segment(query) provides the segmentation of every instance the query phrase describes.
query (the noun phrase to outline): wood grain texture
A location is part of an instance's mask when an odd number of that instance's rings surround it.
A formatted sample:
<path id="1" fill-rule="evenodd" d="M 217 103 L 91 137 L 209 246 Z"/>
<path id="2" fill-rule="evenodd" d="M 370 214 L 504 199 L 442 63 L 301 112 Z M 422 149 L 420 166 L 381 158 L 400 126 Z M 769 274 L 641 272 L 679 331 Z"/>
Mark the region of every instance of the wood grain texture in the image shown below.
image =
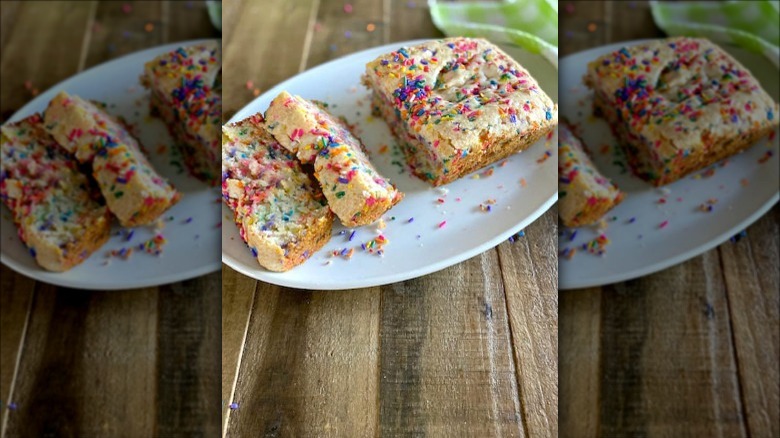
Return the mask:
<path id="1" fill-rule="evenodd" d="M 233 398 L 242 353 L 247 334 L 257 282 L 250 278 L 239 274 L 224 264 L 222 270 L 222 322 L 221 326 L 222 364 L 222 430 L 226 430 L 231 409 L 230 405 Z"/>
<path id="2" fill-rule="evenodd" d="M 11 270 L 4 265 L 0 265 L 0 290 L 4 291 L 0 295 L 0 335 L 0 375 L 0 407 L 4 408 L 13 400 L 11 391 L 17 370 L 20 351 L 19 348 L 23 341 L 27 329 L 34 291 L 34 281 L 26 277 L 13 274 Z M 7 411 L 3 409 L 0 414 L 0 425 Z"/>
<path id="3" fill-rule="evenodd" d="M 232 393 L 223 412 L 224 435 L 231 437 L 250 436 L 548 436 L 557 430 L 557 376 L 556 239 L 556 212 L 549 212 L 527 229 L 528 241 L 505 245 L 435 274 L 387 286 L 338 292 L 304 291 L 277 287 L 249 279 L 227 267 L 223 268 L 223 362 L 231 367 L 223 372 L 223 398 Z M 344 12 L 344 2 L 312 0 L 261 12 L 244 1 L 226 0 L 223 18 L 226 46 L 223 75 L 225 107 L 235 111 L 255 97 L 245 81 L 261 91 L 307 68 L 356 51 L 389 42 L 442 36 L 433 26 L 423 2 L 354 0 L 351 13 Z M 264 28 L 265 39 L 252 38 L 257 28 Z"/>
<path id="4" fill-rule="evenodd" d="M 383 287 L 382 294 L 380 420 L 381 436 L 524 436 L 524 426 L 520 407 L 503 283 L 495 249 L 491 250 L 448 269 L 417 279 Z"/>
<path id="5" fill-rule="evenodd" d="M 559 312 L 560 320 L 558 336 L 559 340 L 559 381 L 558 406 L 560 430 L 559 436 L 568 437 L 598 437 L 599 422 L 596 414 L 600 400 L 600 361 L 601 325 L 600 312 L 602 296 L 601 289 L 595 288 L 570 291 L 566 291 L 559 296 Z"/>
<path id="6" fill-rule="evenodd" d="M 378 322 L 379 302 L 376 289 L 340 293 L 284 290 L 271 285 L 261 285 L 257 291 L 239 376 L 233 401 L 240 406 L 230 416 L 229 436 L 249 436 L 263 434 L 269 436 L 373 436 L 375 428 L 378 348 Z"/>
<path id="7" fill-rule="evenodd" d="M 0 300 L 1 351 L 0 394 L 4 403 L 13 402 L 15 409 L 3 409 L 3 436 L 207 436 L 219 434 L 219 351 L 220 273 L 161 287 L 115 292 L 73 290 L 38 283 L 3 267 Z M 83 69 L 134 51 L 178 39 L 218 35 L 207 21 L 192 20 L 195 14 L 206 14 L 201 2 L 3 2 L 0 18 L 3 24 L 0 69 L 2 80 L 2 110 L 4 119 L 39 92 Z M 197 30 L 183 19 L 208 25 Z"/>
<path id="8" fill-rule="evenodd" d="M 306 69 L 310 68 L 332 59 L 385 43 L 384 21 L 384 6 L 382 1 L 368 0 L 359 0 L 349 2 L 352 7 L 353 12 L 349 14 L 344 13 L 344 3 L 324 0 L 319 2 L 315 18 L 317 23 L 310 35 L 312 39 L 305 62 Z M 365 31 L 369 23 L 374 24 L 375 28 L 372 32 Z"/>
<path id="9" fill-rule="evenodd" d="M 726 282 L 728 303 L 732 325 L 734 345 L 748 432 L 752 437 L 765 433 L 769 436 L 780 436 L 780 414 L 776 408 L 780 403 L 780 331 L 777 324 L 780 319 L 780 276 L 777 262 L 780 258 L 778 242 L 780 234 L 780 206 L 775 206 L 769 213 L 748 229 L 748 237 L 735 244 L 721 246 L 719 250 Z"/>
<path id="10" fill-rule="evenodd" d="M 728 437 L 745 435 L 736 366 L 731 341 L 731 330 L 725 291 L 717 251 L 709 253 L 659 274 L 605 288 L 602 301 L 601 390 L 600 433 L 607 436 L 646 434 L 650 436 L 709 436 Z"/>
<path id="11" fill-rule="evenodd" d="M 557 290 L 557 239 L 546 234 L 557 226 L 557 208 L 553 208 L 525 230 L 525 237 L 499 245 L 498 251 L 507 304 L 513 344 L 513 349 L 522 414 L 530 437 L 558 436 L 558 309 L 557 294 L 551 294 L 547 291 Z"/>
<path id="12" fill-rule="evenodd" d="M 291 2 L 283 0 L 269 0 L 262 2 L 242 0 L 226 0 L 223 4 L 223 28 L 225 32 L 223 43 L 223 55 L 224 65 L 229 64 L 230 71 L 223 69 L 223 118 L 226 122 L 237 111 L 255 98 L 253 92 L 255 87 L 263 91 L 299 71 L 307 37 L 307 33 L 313 25 L 311 18 L 319 4 L 319 0 L 300 0 Z M 280 50 L 280 42 L 261 35 L 276 35 L 283 39 L 284 50 Z M 257 23 L 257 17 L 262 17 L 262 23 Z M 253 82 L 249 88 L 247 81 Z M 229 76 L 229 83 L 224 77 Z"/>
<path id="13" fill-rule="evenodd" d="M 4 36 L 3 53 L 0 59 L 0 71 L 9 73 L 0 76 L 0 86 L 2 93 L 0 108 L 4 120 L 33 97 L 32 90 L 44 91 L 63 79 L 72 75 L 78 71 L 83 42 L 88 30 L 88 24 L 93 18 L 93 2 L 80 2 L 72 4 L 60 1 L 42 3 L 26 2 L 10 3 L 7 7 L 5 0 L 2 7 L 3 16 L 7 12 L 9 18 L 4 19 Z M 35 38 L 30 38 L 29 29 L 36 29 Z M 61 29 L 69 29 L 68 33 L 62 33 Z M 30 87 L 25 87 L 27 80 Z"/>
<path id="14" fill-rule="evenodd" d="M 218 292 L 221 286 L 221 276 L 213 274 L 160 287 L 158 302 L 157 367 L 156 398 L 157 404 L 155 436 L 197 436 L 210 437 L 219 435 L 220 425 L 220 378 L 221 363 L 219 346 L 221 337 L 220 322 L 221 296 Z"/>
<path id="15" fill-rule="evenodd" d="M 155 372 L 157 291 L 153 289 L 103 293 L 65 289 L 39 283 L 36 288 L 36 294 L 20 367 L 14 390 L 14 401 L 19 407 L 10 414 L 5 436 L 150 436 L 154 430 L 154 413 L 147 407 L 155 405 Z"/>
<path id="16" fill-rule="evenodd" d="M 780 425 L 780 354 L 779 343 L 780 301 L 779 207 L 775 206 L 769 213 L 747 229 L 747 237 L 735 243 L 729 242 L 677 266 L 643 278 L 599 288 L 562 292 L 560 296 L 560 391 L 561 436 L 573 437 L 694 436 L 778 436 Z M 662 36 L 654 25 L 646 2 L 563 2 L 561 18 L 561 54 L 565 55 L 612 42 Z"/>

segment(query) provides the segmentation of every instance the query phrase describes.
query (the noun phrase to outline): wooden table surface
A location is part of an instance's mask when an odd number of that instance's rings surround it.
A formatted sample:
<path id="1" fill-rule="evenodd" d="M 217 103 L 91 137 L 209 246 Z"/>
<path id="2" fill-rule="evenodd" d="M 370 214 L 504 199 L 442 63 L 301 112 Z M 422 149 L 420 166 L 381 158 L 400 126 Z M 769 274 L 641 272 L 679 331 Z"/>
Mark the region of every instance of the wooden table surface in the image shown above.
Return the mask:
<path id="1" fill-rule="evenodd" d="M 573 437 L 744 437 L 780 437 L 780 277 L 780 207 L 776 207 L 747 229 L 747 236 L 735 243 L 729 242 L 679 265 L 643 278 L 599 288 L 560 292 L 560 436 Z M 608 3 L 560 1 L 561 56 L 611 42 L 663 36 L 654 25 L 646 3 L 633 1 Z M 567 268 L 563 260 L 559 269 Z"/>
<path id="2" fill-rule="evenodd" d="M 222 375 L 223 402 L 239 404 L 237 409 L 224 408 L 223 425 L 226 436 L 425 436 L 556 436 L 558 431 L 557 366 L 557 212 L 551 210 L 526 229 L 526 236 L 513 243 L 506 242 L 478 256 L 443 271 L 417 279 L 380 287 L 338 292 L 293 290 L 258 282 L 223 266 Z M 350 1 L 352 13 L 345 13 L 343 1 L 309 0 L 267 0 L 263 2 L 225 0 L 223 15 L 224 42 L 223 99 L 227 118 L 254 98 L 254 88 L 262 91 L 306 69 L 336 57 L 389 42 L 442 36 L 432 24 L 424 1 Z"/>
<path id="3" fill-rule="evenodd" d="M 164 286 L 117 292 L 97 292 L 61 288 L 34 281 L 2 266 L 0 288 L 0 393 L 3 437 L 74 437 L 217 436 L 219 432 L 219 345 L 220 273 Z M 86 68 L 133 51 L 170 42 L 220 36 L 210 24 L 202 2 L 103 2 L 91 1 L 57 2 L 1 1 L 0 32 L 2 92 L 0 103 L 3 121 L 35 95 Z"/>

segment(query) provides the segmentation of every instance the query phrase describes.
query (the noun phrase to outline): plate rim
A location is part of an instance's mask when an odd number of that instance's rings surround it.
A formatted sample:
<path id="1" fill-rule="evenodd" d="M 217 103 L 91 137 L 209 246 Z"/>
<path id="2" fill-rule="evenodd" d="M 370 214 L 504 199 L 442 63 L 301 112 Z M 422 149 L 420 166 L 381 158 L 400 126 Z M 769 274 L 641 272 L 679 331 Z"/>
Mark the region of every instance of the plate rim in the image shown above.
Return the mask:
<path id="1" fill-rule="evenodd" d="M 534 222 L 551 208 L 558 200 L 557 185 L 554 192 L 547 198 L 530 214 L 524 218 L 515 226 L 482 244 L 460 254 L 414 270 L 378 277 L 374 277 L 374 281 L 360 281 L 344 282 L 337 285 L 328 284 L 320 286 L 315 290 L 352 290 L 361 288 L 382 286 L 421 277 L 448 268 L 487 251 L 516 234 Z M 345 58 L 384 48 L 389 50 L 394 46 L 401 47 L 405 45 L 417 44 L 440 39 L 438 38 L 425 38 L 393 42 L 359 50 L 322 63 L 287 78 L 274 85 L 257 97 L 236 111 L 226 123 L 233 123 L 243 117 L 242 113 L 249 107 L 253 106 L 267 95 L 279 92 L 283 84 L 305 74 L 311 74 L 317 70 L 329 68 L 333 65 L 344 61 Z M 223 263 L 238 272 L 255 280 L 284 287 L 306 290 L 312 290 L 309 284 L 303 284 L 298 281 L 288 281 L 285 277 L 275 278 L 271 281 L 267 278 L 257 278 L 268 275 L 279 274 L 269 271 L 260 271 L 261 267 L 258 263 L 257 268 L 251 269 L 245 268 L 243 264 L 225 251 L 225 243 L 223 240 L 222 259 Z M 533 56 L 537 56 L 557 71 L 559 67 L 551 63 L 542 56 L 531 52 L 520 47 L 515 47 Z M 232 219 L 230 223 L 234 225 Z"/>
<path id="2" fill-rule="evenodd" d="M 738 233 L 751 225 L 766 214 L 780 199 L 780 186 L 775 193 L 756 210 L 736 225 L 719 234 L 705 243 L 689 250 L 650 266 L 631 271 L 608 275 L 599 280 L 586 281 L 572 284 L 562 283 L 560 273 L 568 260 L 559 260 L 558 291 L 571 291 L 588 288 L 606 286 L 620 282 L 641 278 L 667 269 L 682 263 L 700 255 L 724 243 Z M 587 55 L 593 52 L 594 59 L 601 54 L 614 48 L 660 40 L 665 38 L 645 38 L 611 43 L 568 54 L 558 60 L 561 65 L 569 58 Z M 733 44 L 717 43 L 718 45 L 741 50 L 751 53 L 747 50 Z"/>
<path id="3" fill-rule="evenodd" d="M 0 263 L 17 273 L 33 280 L 61 287 L 89 290 L 125 290 L 160 286 L 195 278 L 219 271 L 221 267 L 220 261 L 203 265 L 196 269 L 184 272 L 176 272 L 160 277 L 160 276 L 128 284 L 97 284 L 78 279 L 63 280 L 57 276 L 58 272 L 48 271 L 37 265 L 38 270 L 30 271 L 8 255 L 4 248 L 0 252 Z M 60 81 L 43 91 L 37 96 L 30 100 L 12 114 L 4 123 L 11 123 L 22 119 L 32 114 L 30 109 L 39 98 L 54 89 L 66 89 L 69 84 L 80 76 L 113 63 L 126 62 L 126 58 L 138 55 L 147 51 L 163 51 L 172 47 L 196 44 L 215 41 L 220 42 L 222 38 L 203 38 L 199 39 L 177 41 L 140 49 L 103 62 L 81 71 Z M 90 258 L 96 256 L 94 251 Z M 10 221 L 9 225 L 17 226 Z"/>

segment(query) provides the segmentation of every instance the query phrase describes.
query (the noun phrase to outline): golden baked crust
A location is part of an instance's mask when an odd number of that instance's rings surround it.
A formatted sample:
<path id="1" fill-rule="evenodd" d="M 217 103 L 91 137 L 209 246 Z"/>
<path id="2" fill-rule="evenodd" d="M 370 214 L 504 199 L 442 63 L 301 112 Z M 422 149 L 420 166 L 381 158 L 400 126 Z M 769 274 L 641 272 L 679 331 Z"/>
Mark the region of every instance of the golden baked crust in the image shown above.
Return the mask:
<path id="1" fill-rule="evenodd" d="M 35 248 L 35 258 L 39 265 L 48 270 L 55 272 L 64 272 L 81 263 L 85 260 L 94 252 L 105 244 L 110 236 L 110 214 L 105 207 L 99 207 L 86 217 L 84 233 L 61 246 L 52 244 L 38 229 L 40 225 L 31 217 L 24 217 L 19 225 L 22 229 L 21 233 L 26 237 L 26 245 L 30 248 Z"/>
<path id="2" fill-rule="evenodd" d="M 778 126 L 778 106 L 746 68 L 718 46 L 705 39 L 678 37 L 626 47 L 590 62 L 583 82 L 594 91 L 594 110 L 610 124 L 621 142 L 632 170 L 638 176 L 657 186 L 669 183 L 742 150 Z"/>
<path id="3" fill-rule="evenodd" d="M 558 160 L 559 216 L 564 225 L 570 227 L 576 227 L 595 223 L 623 199 L 623 194 L 610 180 L 606 178 L 597 170 L 584 149 L 580 140 L 575 136 L 566 123 L 560 123 L 558 127 Z"/>
<path id="4" fill-rule="evenodd" d="M 393 184 L 378 172 L 371 163 L 360 140 L 350 132 L 345 122 L 328 113 L 323 106 L 283 91 L 271 103 L 266 113 L 266 128 L 284 147 L 297 155 L 302 163 L 314 163 L 314 175 L 319 183 L 331 209 L 346 227 L 367 225 L 377 220 L 404 197 Z"/>
<path id="5" fill-rule="evenodd" d="M 19 236 L 39 265 L 48 270 L 58 272 L 65 271 L 80 263 L 109 239 L 110 215 L 106 207 L 97 202 L 86 177 L 78 171 L 75 160 L 65 154 L 43 128 L 43 122 L 40 115 L 36 114 L 18 122 L 2 125 L 2 171 L 0 175 L 0 196 L 11 211 L 15 222 L 19 229 Z"/>
<path id="6" fill-rule="evenodd" d="M 45 127 L 57 142 L 82 162 L 91 164 L 93 174 L 110 210 L 123 226 L 130 227 L 152 223 L 165 211 L 179 200 L 180 195 L 151 165 L 138 143 L 119 122 L 92 103 L 61 91 L 48 105 L 45 115 Z"/>
<path id="7" fill-rule="evenodd" d="M 317 184 L 303 171 L 297 159 L 277 142 L 265 129 L 263 115 L 257 114 L 237 123 L 224 126 L 222 144 L 222 185 L 223 199 L 234 213 L 234 219 L 242 236 L 260 265 L 272 271 L 286 271 L 304 262 L 330 239 L 334 215 L 327 206 Z"/>
<path id="8" fill-rule="evenodd" d="M 467 173 L 528 147 L 556 127 L 558 118 L 557 106 L 539 87 L 535 79 L 521 66 L 497 47 L 483 39 L 451 38 L 403 48 L 381 56 L 367 64 L 362 82 L 373 91 L 373 111 L 385 119 L 402 144 L 406 159 L 416 176 L 435 185 L 441 185 L 459 178 Z"/>
<path id="9" fill-rule="evenodd" d="M 150 105 L 152 114 L 160 117 L 166 124 L 181 151 L 185 164 L 192 175 L 208 184 L 216 186 L 219 181 L 218 168 L 222 101 L 221 103 L 221 46 L 213 41 L 202 44 L 183 47 L 171 52 L 163 54 L 146 63 L 141 78 L 142 85 L 151 91 Z"/>

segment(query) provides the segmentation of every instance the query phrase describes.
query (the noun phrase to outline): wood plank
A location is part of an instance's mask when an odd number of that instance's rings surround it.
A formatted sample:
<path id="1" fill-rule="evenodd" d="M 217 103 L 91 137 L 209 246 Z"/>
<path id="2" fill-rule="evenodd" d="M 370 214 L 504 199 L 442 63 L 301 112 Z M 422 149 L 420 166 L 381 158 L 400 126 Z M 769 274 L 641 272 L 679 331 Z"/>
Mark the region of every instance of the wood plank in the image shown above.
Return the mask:
<path id="1" fill-rule="evenodd" d="M 236 437 L 255 435 L 274 436 L 374 436 L 376 424 L 376 398 L 377 390 L 379 307 L 378 290 L 370 289 L 338 293 L 289 290 L 261 283 L 255 299 L 238 381 L 233 401 L 239 405 L 230 415 L 227 436 Z"/>
<path id="2" fill-rule="evenodd" d="M 561 436 L 586 438 L 598 436 L 599 404 L 599 397 L 601 371 L 599 362 L 601 329 L 601 288 L 574 290 L 559 293 L 560 308 L 559 313 L 559 382 L 559 416 Z M 606 43 L 607 29 L 604 25 L 605 3 L 598 1 L 569 2 L 561 3 L 559 9 L 560 55 L 564 56 Z M 565 264 L 560 264 L 560 269 L 565 269 Z"/>
<path id="3" fill-rule="evenodd" d="M 158 295 L 157 372 L 156 391 L 157 411 L 155 436 L 218 436 L 220 428 L 219 395 L 221 361 L 220 356 L 220 345 L 221 273 L 215 273 L 194 279 L 162 286 Z"/>
<path id="4" fill-rule="evenodd" d="M 227 120 L 238 110 L 256 97 L 253 93 L 254 88 L 263 91 L 296 73 L 300 66 L 307 32 L 300 30 L 308 24 L 318 0 L 304 0 L 291 2 L 283 0 L 270 0 L 262 2 L 247 0 L 231 0 L 225 2 L 223 21 L 224 34 L 223 47 L 223 66 L 227 66 L 223 72 L 223 97 L 223 119 Z M 280 50 L 279 41 L 270 36 L 283 36 L 284 40 L 284 50 Z M 233 22 L 224 21 L 229 17 L 233 18 Z M 251 81 L 252 87 L 247 87 L 247 81 Z M 257 32 L 262 28 L 262 36 Z"/>
<path id="5" fill-rule="evenodd" d="M 583 1 L 565 2 L 559 10 L 559 41 L 560 57 L 566 55 L 606 44 L 609 30 L 605 20 L 610 20 L 607 16 L 607 2 L 588 0 Z"/>
<path id="6" fill-rule="evenodd" d="M 245 343 L 257 285 L 257 281 L 241 274 L 223 264 L 222 273 L 222 332 L 221 336 L 222 348 L 222 430 L 226 432 L 231 410 L 230 405 L 233 399 L 242 354 Z"/>
<path id="7" fill-rule="evenodd" d="M 380 428 L 382 436 L 524 436 L 524 427 L 519 398 L 504 291 L 497 252 L 491 250 L 448 269 L 417 279 L 382 287 L 381 308 L 381 345 Z"/>
<path id="8" fill-rule="evenodd" d="M 41 91 L 67 76 L 76 72 L 78 68 L 78 54 L 81 49 L 83 34 L 77 29 L 85 29 L 91 13 L 91 5 L 84 3 L 70 7 L 62 2 L 54 2 L 34 4 L 17 2 L 2 2 L 2 56 L 0 60 L 0 87 L 3 91 L 0 101 L 0 110 L 2 121 L 7 118 L 33 96 L 33 88 Z M 2 329 L 0 371 L 0 398 L 6 403 L 15 401 L 18 390 L 12 389 L 18 381 L 22 365 L 16 366 L 23 358 L 22 342 L 26 339 L 23 335 L 29 332 L 29 317 L 34 294 L 35 282 L 2 266 L 2 295 L 0 302 L 0 325 Z M 17 411 L 7 410 L 3 405 L 0 435 L 5 433 L 10 417 Z M 58 33 L 55 27 L 61 24 L 76 30 L 64 36 Z M 18 29 L 39 28 L 35 39 Z M 70 51 L 70 58 L 63 55 Z M 46 60 L 54 64 L 46 66 Z M 15 396 L 9 400 L 12 390 Z M 24 85 L 29 80 L 30 88 Z"/>
<path id="9" fill-rule="evenodd" d="M 282 52 L 279 58 L 273 53 L 279 45 L 268 39 L 257 39 L 253 30 L 259 25 L 270 35 L 286 33 L 285 29 L 309 22 L 317 3 L 313 0 L 304 3 L 298 1 L 290 10 L 289 2 L 278 1 L 270 5 L 267 11 L 256 2 L 233 0 L 224 2 L 223 9 L 224 48 L 223 57 L 223 114 L 224 121 L 255 97 L 253 89 L 264 90 L 285 79 L 299 68 L 307 32 L 295 32 L 287 42 L 289 49 Z M 223 299 L 222 334 L 223 355 L 222 394 L 222 421 L 223 435 L 229 431 L 231 411 L 230 405 L 235 398 L 234 394 L 241 364 L 241 355 L 243 351 L 257 286 L 257 282 L 242 275 L 225 266 L 223 270 Z M 271 320 L 270 314 L 264 313 L 268 308 L 258 309 L 257 324 L 264 323 L 259 333 L 266 333 Z M 264 335 L 253 341 L 259 352 L 265 352 L 266 343 Z M 274 62 L 270 63 L 259 56 L 246 56 L 249 51 L 253 53 L 263 52 L 270 56 L 274 54 Z"/>
<path id="10" fill-rule="evenodd" d="M 780 320 L 780 274 L 777 267 L 780 257 L 778 241 L 780 237 L 780 206 L 776 205 L 771 211 L 747 230 L 747 237 L 734 244 L 727 243 L 719 247 L 725 278 L 738 369 L 749 436 L 780 436 L 780 386 L 780 332 L 777 325 Z"/>
<path id="11" fill-rule="evenodd" d="M 427 6 L 425 0 L 403 1 L 397 1 L 385 0 L 386 15 L 389 16 L 390 25 L 387 28 L 389 42 L 400 41 L 405 41 L 417 39 L 424 39 L 439 38 L 445 36 L 435 26 L 432 21 L 430 15 L 427 11 Z"/>
<path id="12" fill-rule="evenodd" d="M 777 235 L 776 217 L 773 223 L 750 237 L 750 243 L 726 244 L 678 266 L 641 279 L 586 291 L 566 292 L 561 297 L 561 413 L 562 435 L 570 436 L 777 436 L 778 349 L 777 323 L 778 319 Z M 565 4 L 561 18 L 561 53 L 565 54 L 614 41 L 656 37 L 662 35 L 652 22 L 647 2 L 611 2 L 598 11 L 583 2 L 572 3 L 576 12 L 567 16 Z M 758 259 L 753 251 L 760 252 L 764 263 L 754 267 Z M 604 22 L 592 21 L 604 15 Z"/>
<path id="13" fill-rule="evenodd" d="M 339 293 L 327 292 L 293 291 L 260 283 L 255 298 L 233 400 L 239 407 L 230 413 L 226 436 L 242 436 L 247 434 L 363 436 L 394 435 L 424 431 L 434 434 L 491 433 L 519 436 L 524 432 L 502 279 L 497 251 L 490 251 L 459 266 L 423 278 L 381 288 L 381 294 L 371 289 Z M 411 19 L 396 28 L 393 20 L 400 2 L 383 1 L 382 8 L 361 1 L 352 3 L 352 13 L 343 12 L 343 4 L 324 3 L 317 8 L 318 33 L 309 46 L 309 65 L 327 60 L 342 50 L 351 52 L 392 38 L 399 40 L 437 35 L 425 10 L 402 6 Z M 235 20 L 250 20 L 262 28 L 268 18 L 239 16 L 234 10 L 224 16 L 236 16 Z M 375 24 L 374 32 L 360 31 L 361 26 Z M 231 68 L 227 66 L 222 78 L 231 81 Z M 334 369 L 350 369 L 350 373 L 333 372 Z"/>
<path id="14" fill-rule="evenodd" d="M 569 437 L 592 438 L 598 437 L 601 369 L 599 360 L 601 344 L 601 305 L 602 297 L 601 288 L 562 291 L 559 295 L 560 308 L 559 341 L 559 417 L 561 436 Z"/>
<path id="15" fill-rule="evenodd" d="M 220 429 L 219 409 L 220 403 L 221 335 L 220 325 L 221 313 L 221 271 L 204 276 L 160 287 L 159 299 L 158 333 L 157 401 L 156 436 L 218 436 Z M 220 34 L 210 23 L 204 2 L 192 2 L 168 1 L 161 4 L 160 23 L 161 43 L 216 37 Z M 222 208 L 220 204 L 212 204 L 215 210 Z M 214 253 L 215 260 L 220 256 Z M 221 213 L 214 211 L 216 217 Z"/>
<path id="16" fill-rule="evenodd" d="M 377 290 L 367 289 L 342 293 L 297 291 L 258 283 L 233 397 L 229 401 L 237 404 L 238 408 L 229 412 L 226 430 L 227 436 L 242 436 L 260 431 L 266 434 L 361 436 L 373 435 L 377 417 L 378 321 L 379 298 Z M 286 50 L 277 64 L 288 68 L 272 70 L 263 78 L 263 82 L 254 81 L 254 86 L 264 88 L 289 77 L 311 64 L 308 56 L 314 53 L 320 63 L 336 55 L 329 50 L 329 39 L 313 35 L 314 21 L 319 19 L 318 29 L 342 29 L 346 20 L 363 20 L 369 9 L 356 4 L 352 16 L 329 9 L 318 19 L 319 1 L 314 1 L 308 11 L 294 9 L 282 17 L 254 16 L 253 26 L 279 26 L 278 34 L 283 34 L 286 27 L 306 22 L 310 33 L 301 40 L 301 51 Z M 240 337 L 246 306 L 240 303 L 226 319 L 230 319 L 234 340 Z M 237 85 L 240 92 L 251 97 L 244 84 L 246 76 L 239 76 L 228 66 L 223 74 L 223 81 Z M 229 289 L 230 302 L 239 303 L 247 298 L 234 296 L 251 287 L 251 281 L 245 280 Z M 231 360 L 238 360 L 237 354 L 240 350 L 231 346 Z M 279 46 L 273 41 L 263 41 L 273 50 Z M 232 56 L 227 54 L 224 64 L 232 66 Z M 225 387 L 230 379 L 223 379 L 223 394 L 228 392 Z M 349 369 L 350 373 L 334 373 L 338 369 Z M 374 44 L 364 40 L 362 44 Z"/>
<path id="17" fill-rule="evenodd" d="M 165 0 L 163 6 L 168 14 L 167 20 L 168 24 L 163 30 L 167 30 L 164 40 L 168 42 L 182 41 L 207 38 L 221 38 L 221 32 L 212 25 L 208 15 L 207 7 L 205 2 L 197 1 L 175 1 Z"/>
<path id="18" fill-rule="evenodd" d="M 650 11 L 649 3 L 645 1 L 640 1 L 636 2 L 609 2 L 609 6 L 607 12 L 609 15 L 609 22 L 607 39 L 610 41 L 626 41 L 639 39 L 656 38 L 660 38 L 665 36 L 661 30 L 656 27 Z"/>
<path id="19" fill-rule="evenodd" d="M 519 389 L 519 395 L 523 421 L 526 427 L 528 437 L 539 437 L 558 436 L 558 309 L 557 276 L 557 208 L 554 207 L 527 228 L 524 235 L 513 242 L 505 242 L 498 246 L 500 266 L 506 297 L 506 303 L 511 331 L 512 348 Z"/>
<path id="20" fill-rule="evenodd" d="M 22 355 L 22 362 L 14 391 L 18 409 L 9 412 L 6 436 L 152 436 L 154 428 L 155 383 L 154 379 L 157 324 L 157 290 L 151 289 L 103 293 L 66 289 L 38 283 L 29 327 Z"/>
<path id="21" fill-rule="evenodd" d="M 350 13 L 345 12 L 345 2 L 321 1 L 317 9 L 316 22 L 306 64 L 306 70 L 331 59 L 357 52 L 363 49 L 381 45 L 385 42 L 384 35 L 384 9 L 383 2 L 372 0 L 358 0 L 347 2 L 352 8 Z M 373 24 L 374 30 L 370 32 L 366 29 L 369 24 Z"/>
<path id="22" fill-rule="evenodd" d="M 136 436 L 169 435 L 173 431 L 187 430 L 193 434 L 215 435 L 218 430 L 218 381 L 215 374 L 220 363 L 217 333 L 220 297 L 217 285 L 219 273 L 166 287 L 161 295 L 156 288 L 106 293 L 65 289 L 39 284 L 15 390 L 18 395 L 19 408 L 9 416 L 8 436 Z M 111 57 L 161 43 L 164 36 L 172 33 L 164 29 L 161 5 L 147 2 L 130 3 L 132 10 L 126 13 L 119 3 L 46 3 L 23 5 L 41 8 L 34 16 L 37 25 L 51 30 L 52 38 L 36 36 L 32 42 L 51 45 L 52 55 L 30 48 L 29 38 L 20 44 L 11 36 L 8 43 L 24 48 L 24 60 L 43 74 L 56 75 L 52 83 L 74 74 L 80 65 L 97 64 Z M 38 70 L 37 57 L 53 63 L 59 54 L 68 54 L 72 71 L 64 72 L 57 69 L 62 63 Z M 81 23 L 61 19 L 86 6 L 87 10 Z M 6 57 L 9 52 L 4 49 L 3 70 L 10 64 Z M 63 34 L 74 40 L 69 50 Z M 48 11 L 56 12 L 49 19 Z"/>
<path id="23" fill-rule="evenodd" d="M 602 302 L 602 320 L 600 434 L 608 436 L 696 436 L 729 437 L 746 436 L 736 364 L 734 360 L 726 292 L 717 252 L 708 252 L 702 256 L 657 274 L 628 282 L 606 287 Z"/>
<path id="24" fill-rule="evenodd" d="M 164 31 L 161 2 L 148 2 L 135 1 L 131 2 L 99 2 L 94 22 L 90 26 L 87 41 L 87 51 L 84 68 L 88 68 L 106 61 L 144 48 L 162 44 Z"/>
<path id="25" fill-rule="evenodd" d="M 16 23 L 18 19 L 18 14 L 21 3 L 21 0 L 9 0 L 1 2 L 0 6 L 2 13 L 0 13 L 0 47 L 5 47 L 8 37 L 14 32 Z"/>
<path id="26" fill-rule="evenodd" d="M 6 408 L 8 404 L 13 402 L 11 390 L 14 382 L 21 351 L 21 347 L 24 340 L 34 294 L 34 281 L 27 277 L 17 274 L 4 265 L 0 265 L 0 290 L 4 291 L 0 295 L 0 410 L 0 425 L 7 412 Z M 3 433 L 0 429 L 0 437 Z"/>
<path id="27" fill-rule="evenodd" d="M 44 91 L 63 79 L 77 72 L 82 45 L 87 29 L 87 23 L 91 21 L 92 2 L 71 3 L 59 1 L 49 2 L 25 2 L 19 6 L 14 19 L 14 26 L 17 31 L 8 35 L 2 49 L 2 57 L 0 61 L 0 87 L 3 91 L 0 103 L 0 111 L 4 117 L 9 116 L 33 97 L 32 90 Z M 36 29 L 35 38 L 31 38 L 28 32 L 18 31 L 20 29 Z M 70 29 L 63 33 L 61 29 Z M 24 86 L 29 81 L 29 87 Z"/>

